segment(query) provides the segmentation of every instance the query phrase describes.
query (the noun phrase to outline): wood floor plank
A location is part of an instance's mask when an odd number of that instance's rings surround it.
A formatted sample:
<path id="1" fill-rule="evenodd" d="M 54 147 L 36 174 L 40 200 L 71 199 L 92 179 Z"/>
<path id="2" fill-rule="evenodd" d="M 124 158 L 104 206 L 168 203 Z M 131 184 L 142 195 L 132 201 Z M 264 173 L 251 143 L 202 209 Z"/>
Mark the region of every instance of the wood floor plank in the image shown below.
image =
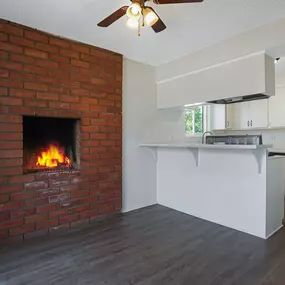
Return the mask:
<path id="1" fill-rule="evenodd" d="M 285 229 L 281 230 L 267 241 L 190 216 L 165 207 L 157 205 L 115 217 L 100 223 L 94 223 L 90 227 L 79 230 L 71 230 L 62 235 L 39 237 L 28 241 L 23 244 L 1 247 L 0 252 L 0 284 L 13 285 L 30 284 L 83 285 L 87 284 L 106 285 L 124 285 L 128 284 L 137 285 L 190 285 L 285 285 Z"/>

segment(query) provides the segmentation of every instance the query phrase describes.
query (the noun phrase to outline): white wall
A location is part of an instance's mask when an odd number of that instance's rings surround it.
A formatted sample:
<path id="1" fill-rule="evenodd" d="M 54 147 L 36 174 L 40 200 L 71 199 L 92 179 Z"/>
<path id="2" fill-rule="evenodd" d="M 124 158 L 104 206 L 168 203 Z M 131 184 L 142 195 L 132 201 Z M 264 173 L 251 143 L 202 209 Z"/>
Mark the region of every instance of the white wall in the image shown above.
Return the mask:
<path id="1" fill-rule="evenodd" d="M 155 68 L 147 65 L 130 60 L 124 58 L 123 75 L 123 210 L 124 212 L 148 206 L 157 203 L 156 164 L 151 154 L 147 149 L 139 147 L 139 144 L 144 142 L 175 141 L 183 141 L 187 140 L 184 134 L 184 118 L 182 110 L 178 110 L 158 111 L 156 105 L 157 99 L 155 77 Z"/>
<path id="2" fill-rule="evenodd" d="M 139 144 L 142 140 L 142 130 L 146 128 L 146 122 L 151 115 L 156 112 L 155 107 L 156 98 L 155 71 L 153 67 L 147 66 L 130 60 L 124 59 L 123 68 L 123 208 L 123 212 L 129 211 L 157 203 L 156 182 L 156 164 L 149 153 L 145 152 L 144 148 L 139 148 Z"/>

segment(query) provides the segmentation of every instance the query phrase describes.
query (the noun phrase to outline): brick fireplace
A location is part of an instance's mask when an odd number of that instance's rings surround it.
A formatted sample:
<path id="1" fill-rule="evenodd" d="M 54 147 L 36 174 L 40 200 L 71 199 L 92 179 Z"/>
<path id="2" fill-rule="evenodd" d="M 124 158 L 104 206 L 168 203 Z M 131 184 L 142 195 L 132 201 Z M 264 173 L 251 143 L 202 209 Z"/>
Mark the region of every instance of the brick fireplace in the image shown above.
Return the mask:
<path id="1" fill-rule="evenodd" d="M 17 24 L 1 20 L 0 25 L 1 50 L 0 79 L 0 239 L 10 238 L 22 240 L 35 236 L 54 232 L 83 224 L 88 224 L 99 216 L 119 212 L 121 208 L 122 136 L 122 56 L 116 53 L 51 35 Z M 44 149 L 54 139 L 64 155 L 72 160 L 72 167 L 67 167 L 61 162 L 58 168 L 35 167 L 36 163 L 28 164 L 40 149 Z M 62 126 L 62 131 L 56 131 L 56 127 Z"/>

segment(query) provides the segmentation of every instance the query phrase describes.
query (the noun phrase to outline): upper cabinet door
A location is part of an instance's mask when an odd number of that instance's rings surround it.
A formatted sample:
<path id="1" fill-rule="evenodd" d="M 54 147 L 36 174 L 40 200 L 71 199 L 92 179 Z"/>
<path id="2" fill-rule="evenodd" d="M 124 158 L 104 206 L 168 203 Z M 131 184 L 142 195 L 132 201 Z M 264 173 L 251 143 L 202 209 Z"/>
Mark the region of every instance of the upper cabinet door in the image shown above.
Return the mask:
<path id="1" fill-rule="evenodd" d="M 212 130 L 221 129 L 225 129 L 226 127 L 226 107 L 225 105 L 215 104 L 210 106 L 210 129 Z"/>
<path id="2" fill-rule="evenodd" d="M 260 100 L 252 101 L 250 103 L 250 110 L 249 118 L 248 118 L 250 122 L 250 127 L 255 128 L 267 128 L 268 126 L 268 99 L 262 99 L 264 100 Z"/>
<path id="3" fill-rule="evenodd" d="M 226 106 L 226 128 L 229 129 L 235 128 L 234 127 L 234 117 L 233 119 L 234 115 L 233 116 L 234 112 L 233 107 L 234 109 L 234 104 L 229 104 L 227 105 Z"/>
<path id="4" fill-rule="evenodd" d="M 232 114 L 233 124 L 233 128 L 236 129 L 244 129 L 249 127 L 249 123 L 250 119 L 249 118 L 250 106 L 249 102 L 240 102 L 242 103 L 238 103 L 232 104 L 232 108 L 231 106 L 233 112 Z"/>
<path id="5" fill-rule="evenodd" d="M 269 105 L 269 126 L 272 127 L 276 127 L 285 126 L 285 86 L 283 87 L 277 87 L 276 90 L 276 95 L 271 97 L 270 98 L 268 103 Z"/>

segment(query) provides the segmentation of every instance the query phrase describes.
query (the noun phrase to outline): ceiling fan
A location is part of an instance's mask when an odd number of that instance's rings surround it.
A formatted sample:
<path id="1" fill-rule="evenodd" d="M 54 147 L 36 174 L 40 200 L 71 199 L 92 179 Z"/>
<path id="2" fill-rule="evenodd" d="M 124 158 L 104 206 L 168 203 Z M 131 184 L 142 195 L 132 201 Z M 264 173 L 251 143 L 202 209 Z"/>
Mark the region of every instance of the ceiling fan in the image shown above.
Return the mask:
<path id="1" fill-rule="evenodd" d="M 166 26 L 160 18 L 153 8 L 145 5 L 147 1 L 152 1 L 156 4 L 162 5 L 163 4 L 172 4 L 193 3 L 202 2 L 205 0 L 131 0 L 132 4 L 129 6 L 124 6 L 119 9 L 110 15 L 99 23 L 98 24 L 99 27 L 107 27 L 109 26 L 122 17 L 126 14 L 128 18 L 127 23 L 129 27 L 138 29 L 138 34 L 140 37 L 140 27 L 146 25 L 150 27 L 157 33 L 158 33 L 166 29 Z"/>

